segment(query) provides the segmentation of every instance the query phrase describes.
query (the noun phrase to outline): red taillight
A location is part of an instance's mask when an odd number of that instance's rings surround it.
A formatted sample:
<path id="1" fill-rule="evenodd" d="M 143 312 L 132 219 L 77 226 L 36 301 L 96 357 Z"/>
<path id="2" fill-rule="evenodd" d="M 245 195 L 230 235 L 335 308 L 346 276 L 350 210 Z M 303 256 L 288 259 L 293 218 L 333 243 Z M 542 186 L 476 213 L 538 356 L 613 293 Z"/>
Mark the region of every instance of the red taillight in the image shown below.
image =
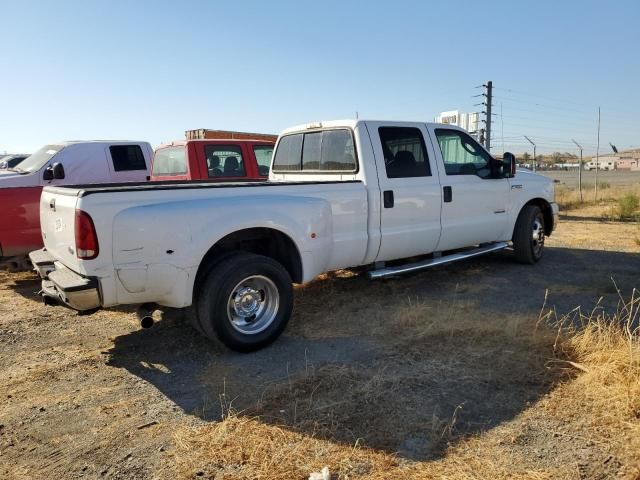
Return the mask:
<path id="1" fill-rule="evenodd" d="M 85 212 L 81 210 L 75 210 L 75 238 L 77 258 L 86 260 L 96 258 L 99 253 L 99 246 L 96 231 L 91 217 Z"/>

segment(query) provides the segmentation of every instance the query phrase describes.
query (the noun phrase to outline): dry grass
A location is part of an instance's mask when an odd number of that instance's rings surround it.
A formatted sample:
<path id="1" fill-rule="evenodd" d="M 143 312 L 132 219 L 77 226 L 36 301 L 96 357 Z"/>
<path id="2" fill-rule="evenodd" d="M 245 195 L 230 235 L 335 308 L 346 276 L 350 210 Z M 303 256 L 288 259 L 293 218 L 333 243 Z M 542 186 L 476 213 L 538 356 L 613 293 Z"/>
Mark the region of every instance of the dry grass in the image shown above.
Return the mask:
<path id="1" fill-rule="evenodd" d="M 268 417 L 230 411 L 223 421 L 202 427 L 183 429 L 176 433 L 176 448 L 167 469 L 178 478 L 303 479 L 328 465 L 333 479 L 416 479 L 449 478 L 455 479 L 520 478 L 535 479 L 608 477 L 636 479 L 640 474 L 640 299 L 636 291 L 628 301 L 621 300 L 617 313 L 609 315 L 600 307 L 585 315 L 578 308 L 557 320 L 552 312 L 542 315 L 535 329 L 501 319 L 484 319 L 484 326 L 474 333 L 467 330 L 467 321 L 457 320 L 456 307 L 440 308 L 441 317 L 427 306 L 414 305 L 392 318 L 391 329 L 402 327 L 405 334 L 399 341 L 406 357 L 417 371 L 414 380 L 424 380 L 438 368 L 446 368 L 420 359 L 425 338 L 429 338 L 429 348 L 451 349 L 447 339 L 469 337 L 449 354 L 452 361 L 461 356 L 474 354 L 473 343 L 480 343 L 485 350 L 493 336 L 504 350 L 517 349 L 548 353 L 545 369 L 556 373 L 552 391 L 527 407 L 517 416 L 486 431 L 464 435 L 457 431 L 458 407 L 449 418 L 434 418 L 429 434 L 443 440 L 442 454 L 428 461 L 410 461 L 385 449 L 365 447 L 362 440 L 346 442 L 344 435 L 332 436 L 338 429 L 335 424 L 345 420 L 339 414 L 359 403 L 358 408 L 378 412 L 381 405 L 389 407 L 383 413 L 392 418 L 405 399 L 394 399 L 394 393 L 403 387 L 394 373 L 379 369 L 376 374 L 363 375 L 350 369 L 333 367 L 305 374 L 303 379 L 276 395 L 279 405 L 288 410 L 295 404 L 295 421 L 278 424 Z M 342 387 L 344 404 L 334 409 L 327 408 L 322 392 L 332 381 Z M 482 359 L 473 357 L 465 369 L 458 372 L 459 377 L 469 376 L 472 382 L 482 382 Z M 535 362 L 517 370 L 517 364 L 507 364 L 500 370 L 498 358 L 487 366 L 497 376 L 515 368 L 515 375 L 526 377 L 526 369 L 535 368 Z M 586 445 L 606 457 L 581 463 L 580 451 Z M 531 457 L 531 444 L 540 444 L 540 450 L 549 449 L 550 457 L 540 462 Z M 375 418 L 366 420 L 374 429 Z M 307 404 L 309 393 L 316 398 Z M 469 365 L 480 365 L 475 372 Z M 396 432 L 387 431 L 389 438 Z"/>
<path id="2" fill-rule="evenodd" d="M 617 202 L 626 195 L 640 195 L 640 185 L 624 186 L 617 185 L 604 188 L 599 184 L 597 201 L 595 197 L 594 185 L 583 185 L 582 194 L 582 201 L 578 189 L 574 187 L 569 187 L 562 185 L 556 187 L 556 200 L 560 207 L 561 212 L 565 212 L 581 208 L 593 206 L 598 206 L 605 210 L 602 216 L 609 219 L 617 208 Z"/>
<path id="3" fill-rule="evenodd" d="M 640 200 L 639 196 L 633 193 L 628 193 L 618 199 L 618 203 L 616 211 L 617 220 L 618 219 L 622 221 L 628 220 L 632 221 L 640 218 Z"/>
<path id="4" fill-rule="evenodd" d="M 597 416 L 600 425 L 611 423 L 623 430 L 627 422 L 640 419 L 640 292 L 634 290 L 630 299 L 625 301 L 621 294 L 617 312 L 611 316 L 601 308 L 597 307 L 586 315 L 578 308 L 555 322 L 558 327 L 558 343 L 555 348 L 562 351 L 562 356 L 569 358 L 568 364 L 584 373 L 574 383 L 579 386 L 593 414 Z M 640 435 L 638 435 L 637 452 L 640 456 Z M 635 424 L 636 432 L 640 433 L 640 424 Z"/>

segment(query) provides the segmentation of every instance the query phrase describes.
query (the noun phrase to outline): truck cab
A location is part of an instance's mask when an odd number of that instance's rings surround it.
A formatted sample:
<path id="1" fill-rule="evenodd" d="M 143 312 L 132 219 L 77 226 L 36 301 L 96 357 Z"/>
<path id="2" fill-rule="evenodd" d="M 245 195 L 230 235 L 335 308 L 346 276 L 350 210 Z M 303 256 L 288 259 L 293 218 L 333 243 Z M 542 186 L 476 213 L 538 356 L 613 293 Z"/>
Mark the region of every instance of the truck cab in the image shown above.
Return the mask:
<path id="1" fill-rule="evenodd" d="M 151 181 L 208 180 L 226 181 L 251 180 L 267 180 L 274 146 L 274 142 L 261 140 L 217 139 L 175 141 L 160 146 L 155 150 L 151 172 Z"/>

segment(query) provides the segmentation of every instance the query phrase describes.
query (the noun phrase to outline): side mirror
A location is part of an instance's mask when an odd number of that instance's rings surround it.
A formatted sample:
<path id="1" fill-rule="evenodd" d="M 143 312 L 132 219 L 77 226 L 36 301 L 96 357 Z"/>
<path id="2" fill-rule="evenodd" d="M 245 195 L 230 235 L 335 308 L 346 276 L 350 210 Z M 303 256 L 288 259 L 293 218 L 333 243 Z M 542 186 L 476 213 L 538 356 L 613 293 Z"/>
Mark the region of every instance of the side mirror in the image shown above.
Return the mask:
<path id="1" fill-rule="evenodd" d="M 516 171 L 516 159 L 515 155 L 510 152 L 505 152 L 503 156 L 502 165 L 502 169 L 503 177 L 507 178 L 511 178 L 515 177 Z"/>
<path id="2" fill-rule="evenodd" d="M 43 174 L 43 180 L 48 181 L 50 181 L 54 179 L 53 169 L 52 166 L 47 166 L 44 171 Z"/>
<path id="3" fill-rule="evenodd" d="M 54 163 L 54 164 L 52 168 L 53 178 L 56 179 L 63 179 L 65 178 L 65 174 L 63 165 L 60 163 Z"/>

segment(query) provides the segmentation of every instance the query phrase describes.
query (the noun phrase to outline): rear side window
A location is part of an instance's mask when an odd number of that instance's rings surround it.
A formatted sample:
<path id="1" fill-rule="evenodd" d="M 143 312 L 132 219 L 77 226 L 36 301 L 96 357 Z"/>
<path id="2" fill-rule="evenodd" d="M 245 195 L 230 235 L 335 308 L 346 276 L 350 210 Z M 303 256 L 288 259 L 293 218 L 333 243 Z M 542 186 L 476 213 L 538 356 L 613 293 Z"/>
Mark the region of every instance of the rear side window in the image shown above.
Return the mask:
<path id="1" fill-rule="evenodd" d="M 152 170 L 152 175 L 156 176 L 187 174 L 186 152 L 186 148 L 183 146 L 175 146 L 160 149 L 155 152 Z"/>
<path id="2" fill-rule="evenodd" d="M 357 168 L 355 148 L 352 133 L 345 129 L 339 129 L 284 136 L 280 141 L 274 160 L 274 171 L 337 172 L 354 172 Z"/>
<path id="3" fill-rule="evenodd" d="M 297 171 L 301 170 L 302 145 L 303 139 L 303 134 L 297 134 L 295 135 L 289 135 L 281 138 L 278 145 L 275 155 L 273 167 L 274 171 Z"/>
<path id="4" fill-rule="evenodd" d="M 211 145 L 205 145 L 205 154 L 207 163 L 208 175 L 210 178 L 225 177 L 241 177 L 246 175 L 241 148 L 237 146 Z"/>
<path id="5" fill-rule="evenodd" d="M 418 128 L 408 127 L 379 127 L 379 134 L 384 155 L 386 172 L 388 178 L 399 178 L 431 176 L 430 168 L 423 137 L 421 132 Z"/>
<path id="6" fill-rule="evenodd" d="M 269 173 L 274 147 L 269 145 L 255 145 L 253 148 L 254 152 L 257 162 L 258 166 L 259 174 L 266 177 Z"/>
<path id="7" fill-rule="evenodd" d="M 114 145 L 109 147 L 110 152 L 112 159 L 115 172 L 116 171 L 146 170 L 146 166 L 144 156 L 141 147 L 138 145 Z"/>

